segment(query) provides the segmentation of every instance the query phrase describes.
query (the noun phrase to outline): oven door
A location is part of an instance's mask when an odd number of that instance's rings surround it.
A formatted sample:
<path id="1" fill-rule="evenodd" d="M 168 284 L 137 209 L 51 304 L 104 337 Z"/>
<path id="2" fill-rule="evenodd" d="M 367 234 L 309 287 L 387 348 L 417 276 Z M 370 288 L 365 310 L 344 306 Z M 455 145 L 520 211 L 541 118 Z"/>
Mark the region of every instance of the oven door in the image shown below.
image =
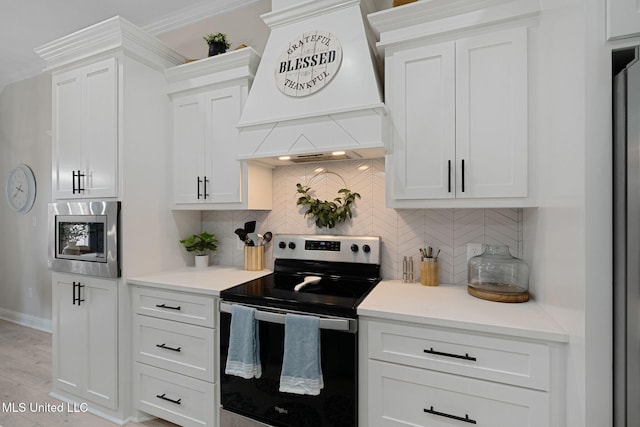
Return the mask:
<path id="1" fill-rule="evenodd" d="M 225 374 L 226 362 L 228 352 L 231 317 L 231 303 L 222 302 L 220 306 L 220 374 L 221 403 L 224 409 L 277 427 L 352 427 L 357 425 L 357 323 L 356 319 L 336 318 L 325 319 L 321 317 L 321 361 L 324 383 L 324 387 L 318 396 L 301 395 L 279 392 L 279 383 L 282 366 L 284 343 L 284 317 L 287 312 L 264 307 L 257 307 L 256 318 L 259 322 L 260 348 L 262 375 L 259 379 L 246 379 Z"/>

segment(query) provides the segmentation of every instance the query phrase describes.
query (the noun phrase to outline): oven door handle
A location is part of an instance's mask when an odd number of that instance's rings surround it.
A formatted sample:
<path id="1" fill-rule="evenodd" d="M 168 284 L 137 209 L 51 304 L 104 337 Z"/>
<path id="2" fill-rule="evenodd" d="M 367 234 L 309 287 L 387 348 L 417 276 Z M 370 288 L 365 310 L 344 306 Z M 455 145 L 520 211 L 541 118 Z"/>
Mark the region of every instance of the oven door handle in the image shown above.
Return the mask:
<path id="1" fill-rule="evenodd" d="M 330 318 L 318 316 L 319 318 L 319 328 L 322 329 L 343 331 L 351 333 L 357 333 L 357 319 L 339 318 Z M 287 313 L 305 315 L 315 315 L 301 312 L 282 310 L 278 310 L 277 312 L 260 310 L 256 307 L 242 304 L 237 304 L 251 307 L 256 309 L 255 318 L 256 320 L 271 323 L 285 324 L 285 317 Z M 231 313 L 233 304 L 226 303 L 221 301 L 219 307 L 220 312 Z"/>

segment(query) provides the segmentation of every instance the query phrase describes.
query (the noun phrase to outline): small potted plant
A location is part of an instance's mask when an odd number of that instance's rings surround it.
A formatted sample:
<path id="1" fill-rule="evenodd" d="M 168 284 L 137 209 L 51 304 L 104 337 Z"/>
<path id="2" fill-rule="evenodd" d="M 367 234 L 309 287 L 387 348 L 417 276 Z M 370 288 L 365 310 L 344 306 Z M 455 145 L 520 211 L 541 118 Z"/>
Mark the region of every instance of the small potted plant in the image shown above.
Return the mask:
<path id="1" fill-rule="evenodd" d="M 227 40 L 226 34 L 222 33 L 210 33 L 203 36 L 204 40 L 208 43 L 209 47 L 209 56 L 214 56 L 218 54 L 223 53 L 230 47 L 230 43 Z"/>
<path id="2" fill-rule="evenodd" d="M 195 267 L 207 267 L 209 263 L 209 252 L 217 250 L 217 241 L 216 236 L 207 232 L 203 232 L 201 233 L 192 235 L 187 238 L 180 241 L 188 252 L 195 252 Z"/>

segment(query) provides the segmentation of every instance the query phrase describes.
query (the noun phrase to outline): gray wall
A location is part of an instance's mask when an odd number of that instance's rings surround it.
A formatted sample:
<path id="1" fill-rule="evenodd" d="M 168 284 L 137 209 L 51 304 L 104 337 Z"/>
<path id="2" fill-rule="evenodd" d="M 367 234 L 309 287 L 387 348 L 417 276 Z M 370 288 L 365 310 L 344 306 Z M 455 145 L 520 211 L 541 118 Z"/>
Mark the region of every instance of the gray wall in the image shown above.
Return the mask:
<path id="1" fill-rule="evenodd" d="M 47 204 L 51 197 L 51 88 L 49 75 L 43 75 L 8 85 L 0 95 L 0 176 L 2 180 L 2 200 L 0 204 L 0 316 L 42 329 L 49 329 L 51 316 L 51 277 L 47 267 Z M 35 204 L 31 211 L 23 216 L 12 211 L 5 199 L 5 180 L 11 169 L 22 163 L 28 164 L 36 174 L 37 192 Z"/>

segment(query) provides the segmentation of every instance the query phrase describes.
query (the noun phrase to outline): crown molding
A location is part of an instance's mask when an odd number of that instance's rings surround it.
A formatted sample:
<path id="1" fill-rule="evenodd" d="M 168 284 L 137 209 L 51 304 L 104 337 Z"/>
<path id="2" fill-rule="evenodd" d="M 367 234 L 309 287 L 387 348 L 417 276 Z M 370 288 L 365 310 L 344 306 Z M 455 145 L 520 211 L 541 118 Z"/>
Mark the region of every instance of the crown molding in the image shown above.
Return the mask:
<path id="1" fill-rule="evenodd" d="M 163 70 L 168 67 L 179 64 L 184 62 L 185 58 L 148 33 L 118 15 L 34 49 L 36 53 L 45 61 L 46 65 L 44 71 L 51 71 L 81 61 L 99 54 L 110 52 L 116 53 L 121 51 L 130 56 L 134 57 L 152 67 Z"/>
<path id="2" fill-rule="evenodd" d="M 201 87 L 214 85 L 238 79 L 247 79 L 252 82 L 260 61 L 260 56 L 252 47 L 246 47 L 214 56 L 169 68 L 165 70 L 165 76 L 169 84 L 168 93 L 171 94 L 182 92 Z"/>
<path id="3" fill-rule="evenodd" d="M 208 0 L 192 6 L 184 8 L 159 19 L 152 23 L 142 27 L 145 31 L 152 35 L 157 35 L 181 28 L 199 21 L 215 16 L 226 13 L 245 6 L 262 1 L 260 0 L 218 0 L 214 1 Z"/>
<path id="4" fill-rule="evenodd" d="M 536 16 L 540 13 L 540 7 L 539 0 L 423 0 L 367 15 L 371 27 L 378 39 L 378 50 L 406 41 L 429 37 L 447 32 L 480 27 L 510 20 L 525 19 Z"/>
<path id="5" fill-rule="evenodd" d="M 302 3 L 286 8 L 261 15 L 261 17 L 267 26 L 272 29 L 278 27 L 314 17 L 319 16 L 338 10 L 351 7 L 355 5 L 360 5 L 360 0 L 315 0 Z"/>

